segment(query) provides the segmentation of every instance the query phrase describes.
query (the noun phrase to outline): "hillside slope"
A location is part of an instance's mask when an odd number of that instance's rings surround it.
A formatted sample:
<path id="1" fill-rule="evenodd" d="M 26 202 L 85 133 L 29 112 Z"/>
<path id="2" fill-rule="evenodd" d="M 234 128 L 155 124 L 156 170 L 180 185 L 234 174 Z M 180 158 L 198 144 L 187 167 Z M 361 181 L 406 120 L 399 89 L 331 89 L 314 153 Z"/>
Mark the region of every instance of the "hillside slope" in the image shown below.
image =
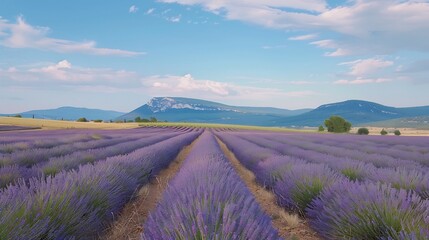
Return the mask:
<path id="1" fill-rule="evenodd" d="M 188 98 L 164 97 L 153 98 L 146 104 L 118 118 L 121 119 L 133 120 L 137 117 L 146 118 L 155 117 L 159 120 L 177 122 L 201 122 L 214 123 L 237 124 L 251 125 L 270 126 L 274 126 L 278 125 L 278 121 L 285 117 L 290 116 L 298 115 L 309 111 L 311 109 L 293 110 L 275 108 L 255 107 L 243 107 L 231 106 L 215 102 Z"/>
<path id="2" fill-rule="evenodd" d="M 352 124 L 357 125 L 365 123 L 375 122 L 400 118 L 408 117 L 429 116 L 429 106 L 402 108 L 398 108 L 386 106 L 372 102 L 357 100 L 349 100 L 342 102 L 322 105 L 315 109 L 306 113 L 296 116 L 284 118 L 280 123 L 285 126 L 318 126 L 323 124 L 324 120 L 333 115 L 337 115 L 342 117 L 351 122 Z"/>

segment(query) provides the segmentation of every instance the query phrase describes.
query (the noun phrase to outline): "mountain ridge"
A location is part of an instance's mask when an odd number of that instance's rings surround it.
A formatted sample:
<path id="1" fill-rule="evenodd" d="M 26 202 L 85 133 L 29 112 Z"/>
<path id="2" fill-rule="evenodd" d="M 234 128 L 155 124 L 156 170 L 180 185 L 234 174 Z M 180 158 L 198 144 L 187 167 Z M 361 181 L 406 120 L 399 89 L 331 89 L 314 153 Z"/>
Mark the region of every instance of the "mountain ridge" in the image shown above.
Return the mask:
<path id="1" fill-rule="evenodd" d="M 400 108 L 382 105 L 377 103 L 361 100 L 346 100 L 346 101 L 321 105 L 317 108 L 304 114 L 283 119 L 284 120 L 280 122 L 286 126 L 317 126 L 323 124 L 323 120 L 328 118 L 333 115 L 337 115 L 342 117 L 351 122 L 352 124 L 357 125 L 400 118 L 408 117 L 429 116 L 429 106 L 407 107 Z"/>
<path id="2" fill-rule="evenodd" d="M 391 123 L 391 120 L 398 119 L 429 117 L 429 106 L 407 107 L 395 107 L 387 106 L 373 102 L 361 100 L 348 100 L 334 103 L 324 104 L 314 109 L 304 109 L 292 110 L 268 107 L 258 107 L 234 106 L 206 100 L 178 97 L 156 97 L 151 99 L 146 103 L 128 113 L 123 113 L 115 111 L 66 106 L 54 109 L 39 110 L 35 110 L 19 113 L 24 117 L 30 117 L 50 119 L 54 119 L 75 120 L 81 117 L 85 117 L 89 120 L 101 119 L 106 121 L 111 120 L 133 120 L 137 117 L 146 118 L 155 117 L 159 120 L 173 122 L 198 122 L 264 126 L 297 127 L 315 127 L 323 125 L 324 120 L 333 115 L 337 115 L 342 117 L 349 121 L 355 126 L 387 122 Z M 401 126 L 415 120 L 401 120 Z M 4 116 L 16 114 L 0 114 Z"/>
<path id="3" fill-rule="evenodd" d="M 277 108 L 263 107 L 249 107 L 233 106 L 215 102 L 197 99 L 178 97 L 154 97 L 145 104 L 126 114 L 118 118 L 118 120 L 132 120 L 137 117 L 145 118 L 154 117 L 160 120 L 187 122 L 200 122 L 219 123 L 238 124 L 272 126 L 276 125 L 277 120 L 284 117 L 301 114 L 311 109 L 306 109 L 290 110 Z"/>
<path id="4" fill-rule="evenodd" d="M 58 108 L 50 109 L 32 110 L 19 113 L 11 114 L 0 114 L 6 116 L 20 115 L 26 118 L 32 118 L 34 114 L 34 118 L 46 119 L 59 120 L 76 120 L 79 118 L 84 117 L 90 120 L 94 120 L 99 119 L 107 121 L 116 119 L 119 116 L 123 115 L 125 113 L 116 111 L 108 110 L 94 109 L 90 108 L 80 107 L 63 106 Z"/>

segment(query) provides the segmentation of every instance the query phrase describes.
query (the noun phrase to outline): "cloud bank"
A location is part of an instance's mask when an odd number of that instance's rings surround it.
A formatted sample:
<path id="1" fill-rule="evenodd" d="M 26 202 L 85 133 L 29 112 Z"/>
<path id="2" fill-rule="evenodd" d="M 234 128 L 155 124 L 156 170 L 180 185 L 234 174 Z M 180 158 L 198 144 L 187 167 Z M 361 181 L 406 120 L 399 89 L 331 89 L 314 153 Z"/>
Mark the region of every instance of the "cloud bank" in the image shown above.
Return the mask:
<path id="1" fill-rule="evenodd" d="M 221 15 L 230 20 L 236 20 L 255 24 L 270 28 L 289 30 L 310 31 L 327 31 L 341 36 L 335 40 L 328 38 L 313 42 L 313 44 L 326 49 L 333 49 L 325 56 L 340 56 L 366 54 L 390 54 L 401 50 L 422 51 L 429 51 L 429 17 L 429 5 L 428 1 L 370 0 L 355 0 L 347 1 L 344 6 L 330 7 L 326 0 L 292 0 L 288 1 L 274 0 L 263 1 L 257 0 L 172 0 L 161 0 L 162 2 L 189 5 L 198 5 L 215 14 Z M 292 37 L 291 40 L 308 40 L 313 39 L 310 34 L 300 37 Z"/>
<path id="2" fill-rule="evenodd" d="M 90 41 L 80 42 L 62 39 L 48 37 L 50 29 L 46 27 L 33 26 L 27 23 L 22 17 L 18 17 L 16 23 L 12 23 L 0 18 L 0 45 L 10 48 L 22 48 L 37 49 L 62 53 L 79 53 L 104 56 L 117 56 L 128 57 L 141 55 L 145 53 L 109 48 L 103 48 L 97 47 L 96 41 Z"/>

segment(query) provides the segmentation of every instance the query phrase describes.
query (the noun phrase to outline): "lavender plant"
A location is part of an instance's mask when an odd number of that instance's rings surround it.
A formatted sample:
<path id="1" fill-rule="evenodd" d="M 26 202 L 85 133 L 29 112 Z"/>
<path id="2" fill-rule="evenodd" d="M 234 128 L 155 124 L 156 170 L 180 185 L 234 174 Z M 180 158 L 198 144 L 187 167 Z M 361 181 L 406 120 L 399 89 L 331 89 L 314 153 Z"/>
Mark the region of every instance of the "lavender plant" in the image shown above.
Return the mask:
<path id="1" fill-rule="evenodd" d="M 334 172 L 324 164 L 294 164 L 288 169 L 282 172 L 280 179 L 275 185 L 273 189 L 280 205 L 292 210 L 296 211 L 302 215 L 305 215 L 305 211 L 307 207 L 314 199 L 318 197 L 322 190 L 328 187 L 334 183 L 341 180 L 341 176 Z"/>
<path id="2" fill-rule="evenodd" d="M 272 239 L 278 239 L 277 231 L 273 229 L 269 216 L 265 215 L 251 194 L 222 153 L 212 134 L 205 132 L 197 142 L 180 171 L 170 184 L 157 208 L 152 212 L 144 226 L 144 232 L 141 239 Z"/>
<path id="3" fill-rule="evenodd" d="M 369 183 L 361 183 L 345 181 L 340 181 L 328 188 L 324 190 L 319 198 L 315 199 L 307 210 L 311 225 L 327 239 L 408 239 L 404 236 L 413 236 L 410 239 L 429 239 L 429 202 L 421 199 L 418 195 L 413 192 L 391 188 L 389 185 Z"/>
<path id="4" fill-rule="evenodd" d="M 157 144 L 137 150 L 132 153 L 107 159 L 93 165 L 89 164 L 80 166 L 78 170 L 66 171 L 61 172 L 54 177 L 49 177 L 45 179 L 33 178 L 27 183 L 23 181 L 16 185 L 12 185 L 0 191 L 0 239 L 90 239 L 95 237 L 112 219 L 130 198 L 137 187 L 145 183 L 173 160 L 182 147 L 188 144 L 198 136 L 198 131 L 179 135 Z"/>

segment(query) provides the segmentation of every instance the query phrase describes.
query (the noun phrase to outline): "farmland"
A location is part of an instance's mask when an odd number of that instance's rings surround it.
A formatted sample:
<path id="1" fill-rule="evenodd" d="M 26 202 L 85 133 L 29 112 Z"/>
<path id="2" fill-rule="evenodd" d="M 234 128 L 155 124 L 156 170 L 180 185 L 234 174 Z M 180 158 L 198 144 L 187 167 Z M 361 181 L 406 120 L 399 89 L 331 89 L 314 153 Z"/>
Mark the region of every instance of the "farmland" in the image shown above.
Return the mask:
<path id="1" fill-rule="evenodd" d="M 235 239 L 355 239 L 429 239 L 429 139 L 425 137 L 368 136 L 323 134 L 294 131 L 268 131 L 220 126 L 209 128 L 185 125 L 172 125 L 114 130 L 84 129 L 36 130 L 5 131 L 0 133 L 0 239 Z M 160 189 L 157 197 L 139 197 L 138 191 L 159 184 L 168 169 L 170 176 Z M 137 205 L 140 210 L 126 210 Z"/>

